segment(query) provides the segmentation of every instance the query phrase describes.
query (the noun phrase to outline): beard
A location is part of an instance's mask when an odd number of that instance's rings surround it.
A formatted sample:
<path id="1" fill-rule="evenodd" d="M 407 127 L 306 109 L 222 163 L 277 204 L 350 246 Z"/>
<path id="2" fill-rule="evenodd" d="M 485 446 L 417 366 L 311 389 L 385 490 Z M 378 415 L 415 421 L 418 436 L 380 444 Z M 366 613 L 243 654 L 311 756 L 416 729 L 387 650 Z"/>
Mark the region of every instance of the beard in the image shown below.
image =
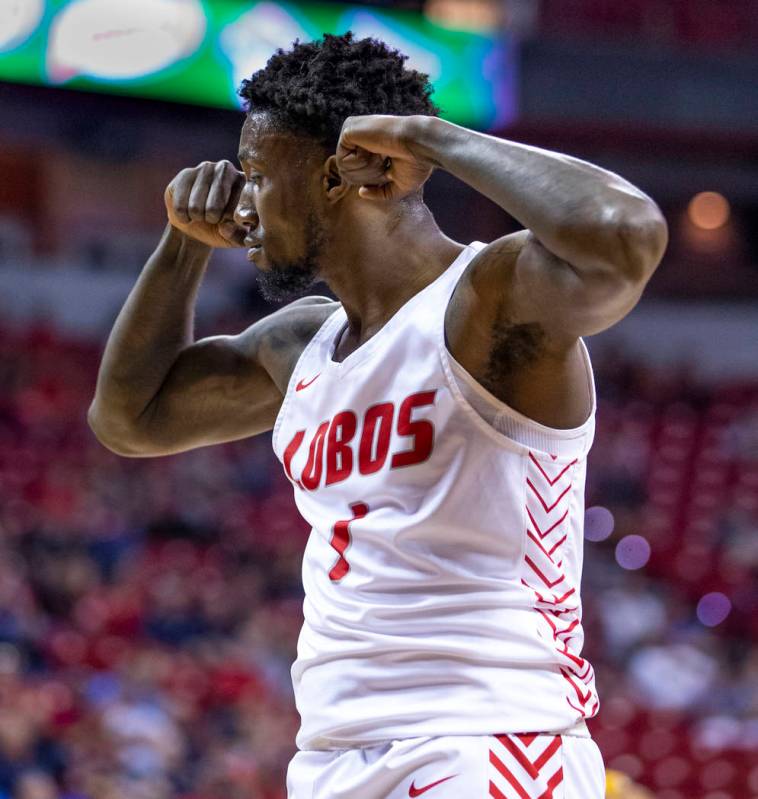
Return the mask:
<path id="1" fill-rule="evenodd" d="M 318 280 L 319 262 L 325 246 L 326 238 L 324 227 L 314 212 L 307 215 L 305 237 L 307 243 L 305 255 L 294 261 L 275 261 L 269 258 L 269 269 L 265 271 L 259 270 L 257 275 L 259 289 L 264 299 L 273 303 L 295 299 L 309 289 Z"/>

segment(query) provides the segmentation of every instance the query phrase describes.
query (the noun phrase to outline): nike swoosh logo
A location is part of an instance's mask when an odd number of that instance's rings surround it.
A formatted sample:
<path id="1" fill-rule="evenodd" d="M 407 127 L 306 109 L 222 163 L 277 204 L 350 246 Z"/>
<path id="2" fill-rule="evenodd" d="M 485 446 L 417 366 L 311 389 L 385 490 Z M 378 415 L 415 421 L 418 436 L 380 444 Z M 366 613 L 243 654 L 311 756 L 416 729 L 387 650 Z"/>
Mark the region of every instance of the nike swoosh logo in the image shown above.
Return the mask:
<path id="1" fill-rule="evenodd" d="M 309 381 L 306 381 L 301 379 L 296 386 L 296 391 L 300 391 L 306 388 L 314 382 L 320 375 L 319 373 Z"/>
<path id="2" fill-rule="evenodd" d="M 457 774 L 442 779 L 423 787 L 419 788 L 415 788 L 415 779 L 409 790 L 409 797 L 413 799 L 420 796 L 435 787 L 457 776 Z"/>

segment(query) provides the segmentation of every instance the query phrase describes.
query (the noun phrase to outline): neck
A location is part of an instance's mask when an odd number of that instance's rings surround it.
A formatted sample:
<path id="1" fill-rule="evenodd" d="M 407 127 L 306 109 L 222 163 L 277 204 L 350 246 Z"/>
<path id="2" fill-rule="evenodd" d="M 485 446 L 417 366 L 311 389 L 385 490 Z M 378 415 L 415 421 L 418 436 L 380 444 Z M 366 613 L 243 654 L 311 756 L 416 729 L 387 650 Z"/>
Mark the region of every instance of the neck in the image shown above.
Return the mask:
<path id="1" fill-rule="evenodd" d="M 377 332 L 400 307 L 444 272 L 465 247 L 442 234 L 427 206 L 419 204 L 387 212 L 386 207 L 366 208 L 359 218 L 340 219 L 338 229 L 348 231 L 347 235 L 330 247 L 328 262 L 321 271 L 321 276 L 340 300 L 347 314 L 349 329 L 343 339 L 350 338 L 352 346 L 358 346 Z"/>

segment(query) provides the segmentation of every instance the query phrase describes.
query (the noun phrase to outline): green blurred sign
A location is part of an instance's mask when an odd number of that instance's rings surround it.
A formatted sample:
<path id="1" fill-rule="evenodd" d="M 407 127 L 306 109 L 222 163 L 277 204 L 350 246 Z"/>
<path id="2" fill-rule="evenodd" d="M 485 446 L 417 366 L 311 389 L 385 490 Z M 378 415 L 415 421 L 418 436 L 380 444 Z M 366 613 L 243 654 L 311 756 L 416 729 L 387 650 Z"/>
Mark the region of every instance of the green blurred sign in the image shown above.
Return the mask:
<path id="1" fill-rule="evenodd" d="M 242 80 L 264 65 L 276 47 L 288 48 L 295 39 L 308 40 L 319 38 L 324 32 L 339 33 L 352 29 L 359 38 L 373 35 L 410 56 L 409 65 L 429 74 L 435 88 L 435 98 L 445 117 L 466 125 L 490 127 L 508 122 L 515 114 L 512 44 L 493 35 L 452 30 L 434 24 L 418 13 L 324 3 L 223 0 L 26 0 L 0 4 L 0 80 L 130 95 L 221 107 L 239 107 L 236 90 Z"/>

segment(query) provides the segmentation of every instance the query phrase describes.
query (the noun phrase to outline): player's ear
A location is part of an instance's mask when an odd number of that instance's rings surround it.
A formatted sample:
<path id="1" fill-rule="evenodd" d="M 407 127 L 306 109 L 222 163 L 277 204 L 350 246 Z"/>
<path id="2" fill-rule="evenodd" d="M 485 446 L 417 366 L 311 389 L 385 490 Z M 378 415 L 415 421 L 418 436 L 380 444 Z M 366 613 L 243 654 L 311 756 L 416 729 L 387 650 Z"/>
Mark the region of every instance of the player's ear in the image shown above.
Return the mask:
<path id="1" fill-rule="evenodd" d="M 337 162 L 336 155 L 330 155 L 324 163 L 322 179 L 323 185 L 327 198 L 330 202 L 336 202 L 342 199 L 353 187 L 344 181 L 337 167 Z"/>

